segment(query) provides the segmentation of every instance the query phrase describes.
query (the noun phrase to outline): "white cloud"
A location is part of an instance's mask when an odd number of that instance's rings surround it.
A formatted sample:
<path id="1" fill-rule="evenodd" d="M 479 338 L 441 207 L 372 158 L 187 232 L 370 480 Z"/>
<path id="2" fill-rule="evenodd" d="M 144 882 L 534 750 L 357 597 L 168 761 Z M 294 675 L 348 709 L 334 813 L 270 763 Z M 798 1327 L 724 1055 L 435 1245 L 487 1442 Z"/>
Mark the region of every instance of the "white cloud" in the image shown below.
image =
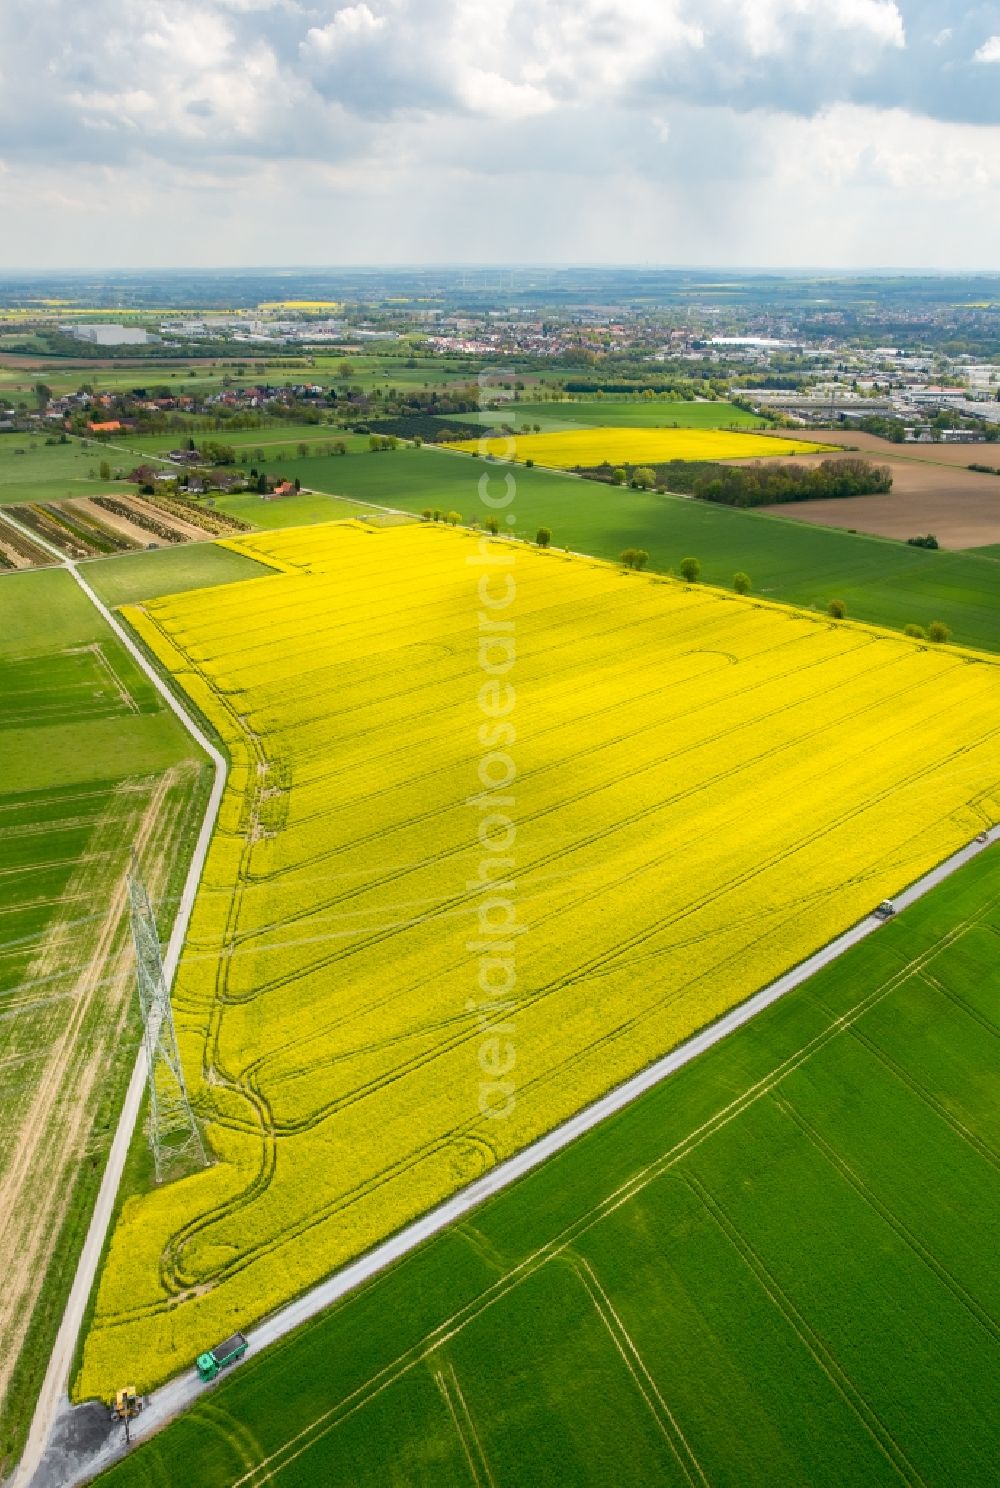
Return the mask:
<path id="1" fill-rule="evenodd" d="M 904 48 L 905 30 L 903 19 L 895 0 L 736 0 L 723 0 L 719 10 L 734 12 L 733 19 L 740 27 L 752 57 L 764 57 L 785 53 L 800 45 L 804 31 L 819 39 L 839 31 L 861 46 Z"/>
<path id="2" fill-rule="evenodd" d="M 327 57 L 353 42 L 362 41 L 385 28 L 387 18 L 373 13 L 367 4 L 361 3 L 339 9 L 328 24 L 322 27 L 310 27 L 302 46 L 304 52 L 312 52 L 322 57 Z"/>
<path id="3" fill-rule="evenodd" d="M 979 63 L 1000 63 L 1000 34 L 989 37 L 975 53 L 974 60 Z"/>
<path id="4" fill-rule="evenodd" d="M 247 259 L 311 261 L 486 257 L 686 260 L 946 262 L 1000 240 L 1000 92 L 989 67 L 967 65 L 1000 0 L 979 6 L 977 30 L 953 0 L 396 0 L 91 0 L 3 0 L 0 4 L 0 133 L 8 171 L 0 180 L 4 254 L 13 263 L 73 249 L 100 262 L 113 220 L 116 258 L 233 260 L 232 217 L 251 214 L 255 229 L 237 244 Z M 979 62 L 1000 61 L 1000 36 L 992 36 L 976 53 Z M 199 233 L 169 228 L 198 213 Z M 930 188 L 950 210 L 926 212 Z"/>

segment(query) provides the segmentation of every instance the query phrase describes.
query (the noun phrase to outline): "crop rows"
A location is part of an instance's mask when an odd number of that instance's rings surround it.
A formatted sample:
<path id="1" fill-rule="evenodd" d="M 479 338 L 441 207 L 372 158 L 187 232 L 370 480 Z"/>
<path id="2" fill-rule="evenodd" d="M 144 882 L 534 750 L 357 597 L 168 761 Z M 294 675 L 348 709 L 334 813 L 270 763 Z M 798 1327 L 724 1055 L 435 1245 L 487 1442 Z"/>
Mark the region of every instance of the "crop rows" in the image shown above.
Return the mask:
<path id="1" fill-rule="evenodd" d="M 126 1204 L 105 1269 L 79 1390 L 105 1394 L 123 1369 L 146 1385 L 185 1364 L 212 1335 L 249 1323 L 514 1151 L 781 973 L 1000 815 L 1000 670 L 989 660 L 791 611 L 499 543 L 488 550 L 516 576 L 513 743 L 516 778 L 497 807 L 514 820 L 517 843 L 499 866 L 516 921 L 516 988 L 497 1017 L 514 1052 L 515 1101 L 502 1121 L 480 1111 L 484 1040 L 492 1036 L 477 979 L 483 848 L 478 844 L 480 636 L 476 539 L 427 526 L 374 532 L 348 524 L 242 540 L 232 545 L 284 571 L 275 576 L 153 602 L 128 617 L 226 739 L 234 766 L 173 996 L 183 1060 L 217 1162 L 206 1172 Z"/>

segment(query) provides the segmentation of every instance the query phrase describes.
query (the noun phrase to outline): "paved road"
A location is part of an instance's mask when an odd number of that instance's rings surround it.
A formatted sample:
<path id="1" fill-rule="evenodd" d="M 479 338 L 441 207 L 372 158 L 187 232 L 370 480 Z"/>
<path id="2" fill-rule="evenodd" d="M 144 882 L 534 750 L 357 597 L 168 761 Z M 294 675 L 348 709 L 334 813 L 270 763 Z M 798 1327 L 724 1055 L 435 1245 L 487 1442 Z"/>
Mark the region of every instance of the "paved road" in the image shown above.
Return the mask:
<path id="1" fill-rule="evenodd" d="M 26 1447 L 11 1488 L 22 1488 L 30 1482 L 43 1457 L 58 1416 L 67 1409 L 68 1375 L 77 1339 L 111 1219 L 127 1152 L 133 1135 L 146 1082 L 145 1056 L 139 1050 L 80 1258 L 34 1414 Z M 65 558 L 56 548 L 6 513 L 9 522 L 55 557 L 67 570 L 194 740 L 214 762 L 214 782 L 164 956 L 164 973 L 169 987 L 175 974 L 227 777 L 227 763 L 146 658 L 135 642 L 82 576 L 75 562 Z"/>
<path id="2" fill-rule="evenodd" d="M 251 1354 L 273 1343 L 514 1182 L 712 1047 L 878 929 L 882 922 L 871 915 L 681 1045 L 370 1252 L 332 1276 L 248 1332 Z M 30 1488 L 73 1488 L 123 1456 L 122 1427 L 107 1428 L 101 1441 L 95 1441 L 94 1415 L 84 1407 L 65 1410 L 59 1422 L 60 1441 L 33 1481 Z M 136 1441 L 150 1436 L 212 1387 L 202 1384 L 193 1367 L 154 1393 L 132 1431 Z M 964 847 L 899 894 L 893 901 L 899 911 L 913 904 L 992 844 L 1000 841 L 1000 825 L 988 831 L 986 843 L 975 842 Z M 79 1418 L 80 1427 L 74 1434 L 73 1417 Z"/>

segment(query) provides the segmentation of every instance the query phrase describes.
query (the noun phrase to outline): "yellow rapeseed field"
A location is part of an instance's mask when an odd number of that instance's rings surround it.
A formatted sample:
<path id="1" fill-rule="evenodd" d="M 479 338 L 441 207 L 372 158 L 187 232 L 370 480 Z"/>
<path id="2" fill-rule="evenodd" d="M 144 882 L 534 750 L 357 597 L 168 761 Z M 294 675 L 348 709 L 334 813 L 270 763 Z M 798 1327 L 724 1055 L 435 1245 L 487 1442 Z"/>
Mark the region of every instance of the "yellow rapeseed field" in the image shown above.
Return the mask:
<path id="1" fill-rule="evenodd" d="M 822 451 L 829 446 L 794 439 L 714 429 L 693 429 L 604 427 L 562 432 L 493 437 L 451 442 L 448 448 L 522 462 L 531 459 L 538 466 L 563 469 L 595 467 L 602 464 L 639 466 L 659 464 L 673 460 L 704 461 L 782 457 Z"/>
<path id="2" fill-rule="evenodd" d="M 578 1109 L 799 960 L 1000 816 L 1000 665 L 864 627 L 429 524 L 376 531 L 349 523 L 247 537 L 229 545 L 281 566 L 273 576 L 155 600 L 127 616 L 227 741 L 233 768 L 173 995 L 181 1054 L 215 1163 L 207 1170 L 125 1203 L 109 1250 L 76 1391 L 105 1397 L 125 1379 L 147 1388 L 192 1361 L 198 1350 L 267 1313 Z"/>

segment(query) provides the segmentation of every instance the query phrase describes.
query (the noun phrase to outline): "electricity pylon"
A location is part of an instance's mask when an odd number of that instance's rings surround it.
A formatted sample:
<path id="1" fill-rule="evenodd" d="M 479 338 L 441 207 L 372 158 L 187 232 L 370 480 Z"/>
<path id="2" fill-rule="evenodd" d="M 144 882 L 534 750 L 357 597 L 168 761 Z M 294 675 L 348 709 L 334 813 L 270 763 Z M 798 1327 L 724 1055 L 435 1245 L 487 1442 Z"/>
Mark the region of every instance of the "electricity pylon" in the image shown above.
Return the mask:
<path id="1" fill-rule="evenodd" d="M 165 980 L 156 923 L 137 862 L 134 857 L 128 879 L 131 927 L 135 952 L 137 985 L 144 1032 L 150 1104 L 148 1134 L 154 1158 L 157 1182 L 161 1182 L 166 1164 L 192 1147 L 204 1167 L 208 1162 L 201 1135 L 190 1103 L 178 1054 L 169 995 Z"/>

